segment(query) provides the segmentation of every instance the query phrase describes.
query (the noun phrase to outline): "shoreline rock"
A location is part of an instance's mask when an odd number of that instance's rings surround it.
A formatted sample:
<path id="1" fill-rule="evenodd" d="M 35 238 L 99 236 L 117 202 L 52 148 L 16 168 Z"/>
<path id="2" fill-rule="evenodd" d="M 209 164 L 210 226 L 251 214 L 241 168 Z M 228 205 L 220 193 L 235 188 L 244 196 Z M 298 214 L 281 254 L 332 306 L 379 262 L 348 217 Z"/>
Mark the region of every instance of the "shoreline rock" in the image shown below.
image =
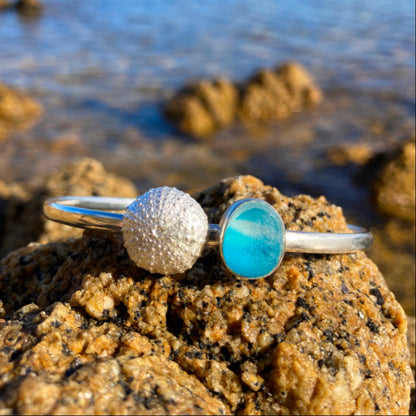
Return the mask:
<path id="1" fill-rule="evenodd" d="M 15 6 L 16 9 L 19 14 L 25 17 L 36 17 L 40 16 L 43 12 L 44 8 L 43 4 L 38 0 L 18 0 Z"/>
<path id="2" fill-rule="evenodd" d="M 19 0 L 14 2 L 7 0 L 0 0 L 0 12 L 4 11 L 9 10 L 17 11 L 22 17 L 28 18 L 32 18 L 40 16 L 43 12 L 44 8 L 43 4 L 38 0 Z"/>
<path id="3" fill-rule="evenodd" d="M 12 130 L 23 129 L 27 127 L 41 115 L 43 111 L 41 104 L 33 100 L 28 94 L 8 87 L 0 83 L 0 140 L 4 139 Z"/>
<path id="4" fill-rule="evenodd" d="M 375 201 L 379 209 L 382 213 L 414 223 L 415 221 L 415 209 L 416 207 L 415 200 L 415 140 L 414 137 L 405 143 L 400 150 L 399 154 L 385 166 L 374 186 Z"/>
<path id="5" fill-rule="evenodd" d="M 42 213 L 42 205 L 45 199 L 56 196 L 69 195 L 87 196 L 88 195 L 104 196 L 137 197 L 137 191 L 134 185 L 128 180 L 106 172 L 102 164 L 95 159 L 84 158 L 66 166 L 52 174 L 43 181 L 44 185 L 39 187 L 16 183 L 8 185 L 0 180 L 0 227 L 2 232 L 0 236 L 0 258 L 9 252 L 36 240 L 43 243 L 81 236 L 82 230 L 53 222 L 45 219 Z"/>
<path id="6" fill-rule="evenodd" d="M 315 255 L 287 254 L 275 275 L 254 281 L 234 278 L 225 271 L 214 248 L 208 247 L 193 268 L 184 274 L 172 276 L 153 275 L 136 267 L 127 256 L 120 234 L 86 230 L 82 238 L 43 245 L 35 243 L 11 253 L 2 260 L 0 270 L 3 316 L 0 322 L 0 408 L 13 413 L 25 412 L 30 407 L 40 413 L 88 413 L 167 414 L 171 413 L 222 414 L 408 414 L 411 378 L 406 338 L 407 324 L 406 316 L 375 265 L 362 252 L 342 255 Z M 265 199 L 279 210 L 288 230 L 345 232 L 346 222 L 341 209 L 327 202 L 324 196 L 316 199 L 303 195 L 289 198 L 254 177 L 246 176 L 228 179 L 194 196 L 207 213 L 210 222 L 217 222 L 226 208 L 236 200 L 253 197 Z"/>
<path id="7" fill-rule="evenodd" d="M 262 69 L 242 86 L 237 86 L 226 80 L 202 81 L 186 87 L 177 92 L 165 105 L 164 113 L 182 132 L 201 139 L 209 137 L 213 132 L 232 123 L 238 119 L 246 123 L 250 123 L 274 119 L 280 119 L 288 117 L 294 113 L 316 105 L 322 100 L 322 93 L 305 69 L 299 63 L 289 62 L 273 70 Z"/>

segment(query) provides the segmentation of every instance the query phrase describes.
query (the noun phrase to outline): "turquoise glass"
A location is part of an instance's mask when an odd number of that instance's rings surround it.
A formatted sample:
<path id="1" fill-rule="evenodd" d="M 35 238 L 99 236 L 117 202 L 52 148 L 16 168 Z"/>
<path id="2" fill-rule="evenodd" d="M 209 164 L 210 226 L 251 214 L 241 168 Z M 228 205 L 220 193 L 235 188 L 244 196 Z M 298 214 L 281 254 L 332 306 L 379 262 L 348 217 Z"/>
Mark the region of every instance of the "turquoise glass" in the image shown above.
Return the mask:
<path id="1" fill-rule="evenodd" d="M 226 213 L 222 225 L 221 252 L 225 264 L 231 272 L 239 276 L 249 278 L 261 278 L 269 275 L 278 267 L 284 254 L 284 225 L 279 215 L 273 207 L 265 201 L 256 199 L 249 199 L 235 203 Z"/>

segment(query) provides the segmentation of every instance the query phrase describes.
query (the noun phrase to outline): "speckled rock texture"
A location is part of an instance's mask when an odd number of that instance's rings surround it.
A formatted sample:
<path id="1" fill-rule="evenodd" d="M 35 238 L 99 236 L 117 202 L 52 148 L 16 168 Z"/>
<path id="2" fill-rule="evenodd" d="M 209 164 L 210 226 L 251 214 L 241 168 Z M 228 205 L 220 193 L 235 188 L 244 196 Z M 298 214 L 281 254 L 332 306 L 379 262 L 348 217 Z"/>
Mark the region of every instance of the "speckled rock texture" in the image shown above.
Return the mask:
<path id="1" fill-rule="evenodd" d="M 400 154 L 385 167 L 375 185 L 376 202 L 380 210 L 388 215 L 398 217 L 408 221 L 415 222 L 415 141 L 414 138 L 406 142 L 401 150 Z"/>
<path id="2" fill-rule="evenodd" d="M 46 198 L 65 195 L 74 195 L 81 196 L 92 195 L 103 196 L 136 197 L 138 193 L 133 184 L 127 180 L 106 172 L 101 163 L 92 159 L 85 158 L 68 165 L 52 174 L 38 187 L 20 183 L 8 184 L 0 181 L 0 258 L 10 251 L 37 240 L 44 243 L 70 237 L 79 237 L 83 234 L 81 230 L 47 220 L 42 216 L 42 204 Z"/>
<path id="3" fill-rule="evenodd" d="M 182 132 L 200 138 L 206 138 L 218 129 L 228 125 L 238 117 L 245 122 L 255 122 L 266 120 L 284 118 L 302 109 L 316 105 L 322 100 L 322 93 L 305 69 L 300 64 L 291 62 L 272 70 L 263 69 L 246 83 L 238 87 L 227 80 L 204 81 L 190 85 L 181 90 L 166 103 L 165 110 L 165 115 L 176 124 Z"/>
<path id="4" fill-rule="evenodd" d="M 39 117 L 43 110 L 41 104 L 37 102 L 24 92 L 13 89 L 0 83 L 0 140 L 4 139 L 11 131 L 27 127 L 31 123 Z"/>
<path id="5" fill-rule="evenodd" d="M 179 275 L 154 275 L 136 267 L 127 256 L 119 233 L 86 231 L 81 239 L 45 244 L 34 243 L 9 254 L 0 264 L 1 319 L 0 324 L 0 408 L 2 413 L 81 414 L 101 413 L 150 414 L 408 414 L 411 376 L 406 338 L 406 316 L 375 265 L 362 252 L 345 255 L 286 255 L 281 266 L 272 277 L 253 281 L 236 279 L 227 273 L 215 247 L 208 247 L 191 270 Z M 347 231 L 341 208 L 330 204 L 322 197 L 315 199 L 305 195 L 289 198 L 253 177 L 246 176 L 225 180 L 211 188 L 195 195 L 212 222 L 217 222 L 226 208 L 237 200 L 249 197 L 263 198 L 278 209 L 288 229 L 310 231 Z"/>

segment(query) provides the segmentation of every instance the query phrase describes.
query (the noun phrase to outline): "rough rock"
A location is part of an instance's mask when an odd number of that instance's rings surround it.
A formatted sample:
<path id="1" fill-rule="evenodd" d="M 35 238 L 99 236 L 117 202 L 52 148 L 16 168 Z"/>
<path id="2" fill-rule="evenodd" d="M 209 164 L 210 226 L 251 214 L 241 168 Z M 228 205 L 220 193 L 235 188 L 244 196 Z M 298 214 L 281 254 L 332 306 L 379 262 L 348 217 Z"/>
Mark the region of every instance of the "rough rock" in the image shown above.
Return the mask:
<path id="1" fill-rule="evenodd" d="M 414 379 L 415 379 L 415 360 L 416 348 L 415 343 L 416 345 L 415 338 L 415 316 L 408 316 L 408 332 L 407 336 L 410 355 L 410 363 L 412 370 Z M 416 415 L 416 391 L 415 389 L 416 385 L 415 380 L 412 385 L 411 397 L 411 401 L 409 415 Z"/>
<path id="2" fill-rule="evenodd" d="M 171 99 L 167 104 L 165 109 L 165 113 L 167 117 L 174 121 L 183 132 L 202 138 L 207 136 L 217 129 L 229 124 L 234 120 L 237 108 L 238 94 L 237 88 L 230 82 L 224 79 L 211 81 L 203 81 L 189 85 L 182 90 Z"/>
<path id="3" fill-rule="evenodd" d="M 84 414 L 88 413 L 171 414 L 408 414 L 411 378 L 406 337 L 406 316 L 375 265 L 362 252 L 342 255 L 315 255 L 287 254 L 274 276 L 253 281 L 233 278 L 221 264 L 216 248 L 208 247 L 192 269 L 182 275 L 153 275 L 136 267 L 127 256 L 119 233 L 86 231 L 82 238 L 43 245 L 35 243 L 11 253 L 0 264 L 0 285 L 3 319 L 0 323 L 0 407 L 3 413 Z M 226 208 L 236 200 L 253 197 L 265 199 L 277 208 L 289 230 L 346 232 L 347 228 L 341 209 L 329 203 L 322 197 L 316 199 L 303 195 L 289 198 L 255 178 L 246 176 L 228 179 L 194 196 L 204 209 L 212 222 L 217 222 Z"/>
<path id="4" fill-rule="evenodd" d="M 409 316 L 407 317 L 408 321 L 408 343 L 410 354 L 410 363 L 413 373 L 414 377 L 415 375 L 415 356 L 416 352 L 415 329 L 415 317 L 413 316 Z"/>
<path id="5" fill-rule="evenodd" d="M 305 69 L 300 64 L 291 62 L 280 67 L 273 71 L 267 70 L 260 71 L 246 86 L 242 94 L 239 114 L 242 118 L 246 120 L 278 119 L 287 117 L 294 113 L 308 107 L 318 104 L 322 99 L 322 93 Z"/>
<path id="6" fill-rule="evenodd" d="M 266 120 L 272 118 L 283 118 L 287 117 L 292 113 L 291 108 L 291 98 L 287 87 L 274 71 L 266 70 L 262 70 L 250 81 L 246 87 L 242 96 L 239 112 L 240 116 L 244 119 L 255 120 Z"/>
<path id="7" fill-rule="evenodd" d="M 390 288 L 394 293 L 407 313 L 411 315 L 415 315 L 415 278 L 414 274 L 415 268 L 415 223 L 411 223 L 397 218 L 392 218 L 380 229 L 375 228 L 372 230 L 374 235 L 374 243 L 367 253 L 370 258 L 375 262 L 386 279 Z"/>
<path id="8" fill-rule="evenodd" d="M 327 157 L 335 164 L 339 166 L 343 166 L 352 163 L 358 165 L 364 165 L 368 163 L 370 159 L 374 157 L 374 152 L 368 144 L 362 143 L 355 143 L 353 144 L 347 143 L 341 145 L 330 147 L 327 151 Z"/>
<path id="9" fill-rule="evenodd" d="M 18 0 L 15 7 L 16 7 L 17 12 L 23 16 L 28 17 L 36 17 L 42 14 L 44 9 L 44 7 L 42 3 L 38 0 Z"/>
<path id="10" fill-rule="evenodd" d="M 292 111 L 297 111 L 305 107 L 313 106 L 321 102 L 322 98 L 322 92 L 315 84 L 311 76 L 303 66 L 295 62 L 288 62 L 288 63 L 277 68 L 276 72 L 281 81 L 284 83 L 292 98 L 292 104 L 291 105 Z"/>
<path id="11" fill-rule="evenodd" d="M 11 7 L 12 7 L 12 5 L 10 1 L 6 0 L 0 0 L 0 12 L 7 10 Z"/>
<path id="12" fill-rule="evenodd" d="M 228 81 L 203 81 L 187 87 L 180 91 L 166 104 L 165 115 L 175 123 L 181 131 L 194 136 L 205 138 L 218 129 L 229 124 L 238 117 L 246 122 L 285 118 L 296 112 L 319 103 L 322 99 L 322 93 L 305 69 L 299 64 L 290 62 L 274 70 L 263 69 L 244 85 L 238 87 Z"/>
<path id="13" fill-rule="evenodd" d="M 27 127 L 32 122 L 42 113 L 43 109 L 41 105 L 25 93 L 0 84 L 0 140 L 6 137 L 9 132 L 13 130 Z"/>
<path id="14" fill-rule="evenodd" d="M 378 208 L 384 213 L 388 215 L 398 217 L 408 221 L 415 222 L 415 138 L 406 142 L 397 158 L 389 162 L 382 172 L 378 180 L 375 185 L 375 197 Z"/>
<path id="15" fill-rule="evenodd" d="M 16 249 L 33 241 L 48 242 L 71 237 L 78 237 L 82 234 L 81 230 L 47 220 L 42 216 L 42 206 L 45 199 L 50 197 L 66 195 L 88 196 L 87 195 L 132 197 L 137 197 L 137 191 L 132 183 L 125 179 L 106 172 L 101 163 L 92 159 L 85 158 L 68 165 L 46 178 L 43 185 L 39 187 L 16 183 L 8 185 L 0 180 L 0 258 L 12 250 Z"/>

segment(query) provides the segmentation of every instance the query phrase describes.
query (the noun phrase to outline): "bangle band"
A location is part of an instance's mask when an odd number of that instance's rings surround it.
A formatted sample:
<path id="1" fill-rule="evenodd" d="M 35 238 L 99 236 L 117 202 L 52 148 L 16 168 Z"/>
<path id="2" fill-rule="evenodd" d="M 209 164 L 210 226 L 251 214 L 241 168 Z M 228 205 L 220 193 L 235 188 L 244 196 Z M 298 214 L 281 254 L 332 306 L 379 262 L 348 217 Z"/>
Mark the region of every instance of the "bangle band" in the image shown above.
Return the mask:
<path id="1" fill-rule="evenodd" d="M 218 245 L 222 259 L 228 270 L 238 277 L 251 278 L 259 278 L 271 275 L 278 267 L 285 252 L 319 253 L 334 254 L 355 252 L 369 248 L 373 240 L 372 234 L 364 228 L 348 225 L 351 233 L 345 233 L 286 231 L 281 217 L 273 207 L 263 200 L 253 198 L 237 201 L 226 210 L 219 224 L 208 224 L 207 216 L 200 205 L 192 197 L 174 188 L 163 187 L 152 189 L 135 199 L 103 197 L 81 197 L 67 196 L 49 199 L 44 204 L 44 215 L 54 221 L 80 228 L 122 231 L 124 244 L 131 259 L 140 267 L 153 273 L 174 274 L 183 272 L 191 268 L 201 254 L 205 244 Z"/>

